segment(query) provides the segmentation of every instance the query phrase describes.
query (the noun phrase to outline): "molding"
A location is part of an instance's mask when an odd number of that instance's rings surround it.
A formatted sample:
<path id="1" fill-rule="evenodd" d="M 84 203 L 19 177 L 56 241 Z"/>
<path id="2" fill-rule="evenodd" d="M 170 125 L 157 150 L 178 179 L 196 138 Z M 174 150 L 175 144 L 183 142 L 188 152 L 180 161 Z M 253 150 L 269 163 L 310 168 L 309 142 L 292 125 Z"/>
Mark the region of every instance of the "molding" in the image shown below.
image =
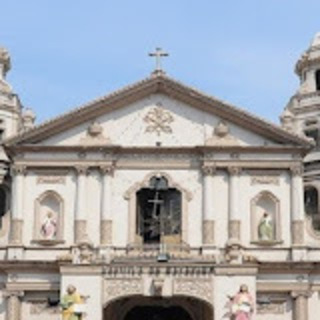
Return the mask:
<path id="1" fill-rule="evenodd" d="M 103 114 L 107 113 L 125 106 L 148 96 L 154 93 L 162 93 L 168 95 L 172 98 L 188 104 L 196 108 L 215 115 L 242 127 L 248 128 L 251 131 L 282 144 L 294 144 L 305 147 L 309 145 L 309 142 L 299 136 L 288 133 L 280 127 L 256 117 L 251 114 L 232 105 L 224 102 L 185 85 L 163 74 L 149 77 L 132 85 L 126 87 L 94 101 L 56 118 L 46 122 L 24 133 L 18 135 L 6 141 L 7 145 L 30 143 L 34 144 L 70 128 L 95 119 Z"/>

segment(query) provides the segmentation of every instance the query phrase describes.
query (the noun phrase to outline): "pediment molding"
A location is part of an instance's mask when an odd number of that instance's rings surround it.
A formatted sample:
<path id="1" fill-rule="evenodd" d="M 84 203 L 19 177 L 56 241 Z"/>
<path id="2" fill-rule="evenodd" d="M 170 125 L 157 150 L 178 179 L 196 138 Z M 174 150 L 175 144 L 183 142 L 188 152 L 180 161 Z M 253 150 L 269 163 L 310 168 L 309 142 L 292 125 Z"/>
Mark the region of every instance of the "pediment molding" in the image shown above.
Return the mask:
<path id="1" fill-rule="evenodd" d="M 60 133 L 88 121 L 92 121 L 102 115 L 128 105 L 146 97 L 152 94 L 161 93 L 175 99 L 206 112 L 211 113 L 225 120 L 247 129 L 278 143 L 302 146 L 306 148 L 310 147 L 310 143 L 302 137 L 295 135 L 284 130 L 278 126 L 268 122 L 230 104 L 217 99 L 185 85 L 162 74 L 150 77 L 84 105 L 56 118 L 39 125 L 28 131 L 20 134 L 6 141 L 5 145 L 30 144 L 36 144 L 52 136 Z"/>

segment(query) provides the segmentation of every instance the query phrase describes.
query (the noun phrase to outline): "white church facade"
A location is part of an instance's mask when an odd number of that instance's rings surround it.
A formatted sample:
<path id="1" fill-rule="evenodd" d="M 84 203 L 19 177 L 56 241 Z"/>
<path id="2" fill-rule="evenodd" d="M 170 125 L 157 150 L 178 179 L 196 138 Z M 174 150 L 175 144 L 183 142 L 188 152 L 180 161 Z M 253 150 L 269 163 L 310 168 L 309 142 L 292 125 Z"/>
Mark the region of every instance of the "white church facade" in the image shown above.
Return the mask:
<path id="1" fill-rule="evenodd" d="M 10 58 L 6 49 L 0 49 L 0 132 L 3 140 L 0 158 L 0 320 L 62 320 L 60 301 L 70 284 L 83 296 L 84 312 L 80 317 L 69 319 L 122 320 L 145 319 L 206 320 L 232 319 L 231 297 L 236 295 L 241 285 L 246 285 L 253 298 L 252 320 L 317 320 L 320 307 L 320 227 L 318 195 L 318 132 L 320 117 L 320 36 L 316 36 L 311 46 L 298 62 L 296 71 L 302 80 L 300 89 L 292 98 L 281 117 L 282 127 L 270 123 L 245 111 L 174 80 L 158 69 L 145 79 L 82 106 L 77 109 L 39 125 L 34 125 L 35 114 L 23 107 L 4 77 L 10 68 Z"/>

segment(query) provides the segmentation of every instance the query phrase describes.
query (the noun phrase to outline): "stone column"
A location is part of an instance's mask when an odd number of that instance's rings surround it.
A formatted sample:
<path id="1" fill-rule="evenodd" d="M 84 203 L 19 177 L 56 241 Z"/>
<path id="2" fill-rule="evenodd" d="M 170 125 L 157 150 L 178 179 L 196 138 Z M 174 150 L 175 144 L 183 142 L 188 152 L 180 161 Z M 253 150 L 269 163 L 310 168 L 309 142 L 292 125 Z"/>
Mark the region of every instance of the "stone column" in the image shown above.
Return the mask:
<path id="1" fill-rule="evenodd" d="M 87 235 L 86 206 L 86 182 L 88 167 L 84 166 L 78 166 L 76 168 L 78 176 L 77 177 L 77 194 L 76 201 L 75 224 L 75 243 L 79 243 L 85 240 Z"/>
<path id="2" fill-rule="evenodd" d="M 294 312 L 294 320 L 307 320 L 308 318 L 308 298 L 310 297 L 310 293 L 306 291 L 294 291 L 290 294 L 294 300 L 294 304 L 293 308 Z"/>
<path id="3" fill-rule="evenodd" d="M 203 245 L 210 245 L 214 244 L 215 239 L 214 230 L 215 223 L 214 220 L 213 196 L 214 188 L 214 180 L 213 176 L 216 172 L 216 168 L 211 166 L 204 166 L 202 169 L 204 178 L 203 179 L 203 231 L 202 229 L 203 235 Z"/>
<path id="4" fill-rule="evenodd" d="M 11 213 L 12 217 L 11 224 L 10 240 L 10 244 L 14 245 L 18 245 L 22 243 L 22 236 L 23 214 L 23 205 L 24 183 L 24 178 L 26 170 L 25 166 L 18 165 L 14 165 L 11 169 L 12 181 L 12 186 L 11 209 Z"/>
<path id="5" fill-rule="evenodd" d="M 292 177 L 291 188 L 291 201 L 292 223 L 292 241 L 293 245 L 302 245 L 304 242 L 304 212 L 303 185 L 303 181 L 302 177 L 303 169 L 301 165 L 291 167 L 291 172 Z"/>
<path id="6" fill-rule="evenodd" d="M 8 291 L 4 292 L 4 297 L 7 297 L 7 301 L 6 320 L 19 320 L 22 318 L 21 315 L 21 297 L 23 297 L 24 293 L 20 291 Z"/>
<path id="7" fill-rule="evenodd" d="M 102 183 L 101 214 L 100 237 L 100 241 L 102 245 L 112 245 L 112 185 L 113 167 L 111 166 L 100 167 L 102 175 Z"/>
<path id="8" fill-rule="evenodd" d="M 242 168 L 232 166 L 228 168 L 229 174 L 229 223 L 228 227 L 229 235 L 229 240 L 240 241 L 240 233 L 241 227 L 239 207 L 239 200 L 238 196 L 239 190 L 239 176 Z"/>

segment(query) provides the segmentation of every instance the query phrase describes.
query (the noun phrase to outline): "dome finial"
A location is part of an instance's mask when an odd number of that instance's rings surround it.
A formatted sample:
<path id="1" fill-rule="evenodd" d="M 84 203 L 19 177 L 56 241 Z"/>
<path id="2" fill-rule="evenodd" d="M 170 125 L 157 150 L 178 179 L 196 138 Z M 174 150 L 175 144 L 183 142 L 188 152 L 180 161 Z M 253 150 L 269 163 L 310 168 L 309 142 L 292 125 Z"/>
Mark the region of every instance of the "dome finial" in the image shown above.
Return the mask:
<path id="1" fill-rule="evenodd" d="M 0 48 L 0 79 L 4 79 L 8 71 L 10 70 L 11 66 L 10 56 L 8 51 L 5 48 L 1 47 Z"/>

